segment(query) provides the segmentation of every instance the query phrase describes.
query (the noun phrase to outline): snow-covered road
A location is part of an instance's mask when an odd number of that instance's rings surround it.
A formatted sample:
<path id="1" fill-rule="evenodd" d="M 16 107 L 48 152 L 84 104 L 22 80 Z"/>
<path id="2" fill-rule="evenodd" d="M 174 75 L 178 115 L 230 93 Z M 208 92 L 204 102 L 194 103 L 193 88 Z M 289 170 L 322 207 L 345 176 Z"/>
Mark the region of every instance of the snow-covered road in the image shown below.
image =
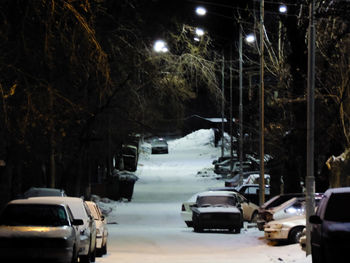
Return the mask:
<path id="1" fill-rule="evenodd" d="M 193 194 L 213 186 L 223 186 L 223 182 L 210 177 L 202 177 L 195 174 L 204 168 L 212 167 L 211 161 L 220 155 L 220 149 L 212 147 L 212 134 L 210 130 L 201 130 L 181 139 L 169 142 L 169 155 L 152 155 L 146 154 L 141 156 L 137 174 L 140 179 L 135 185 L 133 199 L 131 203 L 113 202 L 114 209 L 108 218 L 109 222 L 117 222 L 109 225 L 108 254 L 102 258 L 97 258 L 96 262 L 100 263 L 136 263 L 140 262 L 147 263 L 224 263 L 228 262 L 253 263 L 290 262 L 307 263 L 311 262 L 311 257 L 306 258 L 304 253 L 298 245 L 270 246 L 263 237 L 263 233 L 255 228 L 246 228 L 239 234 L 216 232 L 194 233 L 192 228 L 187 228 L 180 216 L 181 203 L 186 200 Z"/>

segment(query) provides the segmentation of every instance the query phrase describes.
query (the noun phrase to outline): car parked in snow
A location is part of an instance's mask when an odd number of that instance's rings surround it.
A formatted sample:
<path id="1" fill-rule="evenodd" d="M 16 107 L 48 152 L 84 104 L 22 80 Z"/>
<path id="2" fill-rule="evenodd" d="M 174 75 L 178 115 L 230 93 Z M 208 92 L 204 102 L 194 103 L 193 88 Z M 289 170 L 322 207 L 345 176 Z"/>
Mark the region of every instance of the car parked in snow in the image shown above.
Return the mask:
<path id="1" fill-rule="evenodd" d="M 264 224 L 267 222 L 272 220 L 270 210 L 271 210 L 275 207 L 279 206 L 285 202 L 295 197 L 305 197 L 305 193 L 289 193 L 285 194 L 282 194 L 272 197 L 261 206 L 260 206 L 258 210 L 257 225 L 259 229 L 259 230 L 263 231 L 264 229 Z"/>
<path id="2" fill-rule="evenodd" d="M 299 242 L 302 235 L 303 230 L 306 225 L 306 219 L 305 215 L 300 215 L 298 216 L 290 217 L 278 220 L 271 221 L 265 224 L 264 229 L 265 238 L 269 240 L 278 241 L 287 241 L 293 244 Z"/>
<path id="3" fill-rule="evenodd" d="M 23 198 L 37 197 L 44 196 L 67 196 L 64 190 L 63 189 L 51 188 L 33 187 L 31 187 L 23 194 Z"/>
<path id="4" fill-rule="evenodd" d="M 8 203 L 0 215 L 0 262 L 25 262 L 30 261 L 39 262 L 57 262 L 68 263 L 77 261 L 80 239 L 79 229 L 78 226 L 83 225 L 83 220 L 74 218 L 68 205 L 60 199 L 32 198 L 28 199 L 22 199 L 14 200 Z"/>
<path id="5" fill-rule="evenodd" d="M 227 160 L 222 162 L 214 165 L 214 172 L 217 174 L 223 175 L 227 175 L 231 173 L 232 172 L 232 174 L 235 174 L 239 172 L 241 167 L 241 163 L 238 161 L 232 161 L 232 171 L 231 170 L 231 160 Z M 248 171 L 254 169 L 254 165 L 252 162 L 248 161 L 244 161 L 242 164 L 242 167 L 243 171 Z"/>
<path id="6" fill-rule="evenodd" d="M 257 217 L 259 207 L 253 203 L 248 201 L 244 196 L 239 193 L 235 191 L 222 191 L 218 190 L 220 191 L 209 191 L 214 193 L 217 192 L 225 192 L 230 194 L 236 197 L 238 203 L 242 210 L 243 214 L 243 219 L 244 221 L 255 222 Z M 188 227 L 192 226 L 192 212 L 191 207 L 195 204 L 197 197 L 202 192 L 194 194 L 190 199 L 186 200 L 188 201 L 183 202 L 181 209 L 181 216 L 182 218 L 185 222 Z"/>
<path id="7" fill-rule="evenodd" d="M 277 220 L 286 218 L 298 215 L 305 215 L 305 208 L 306 202 L 305 197 L 295 197 L 287 201 L 276 207 L 266 210 L 265 211 L 263 215 L 263 218 L 258 217 L 258 226 L 262 224 L 262 228 L 267 222 L 269 222 L 273 220 Z M 316 194 L 315 197 L 315 205 L 317 206 L 321 198 L 321 194 Z"/>
<path id="8" fill-rule="evenodd" d="M 311 224 L 311 239 L 312 261 L 314 263 L 347 262 L 346 258 L 349 258 L 350 242 L 350 211 L 349 207 L 350 199 L 350 187 L 344 187 L 342 188 L 338 188 L 328 189 L 320 202 L 315 215 L 310 216 L 309 221 Z"/>
<path id="9" fill-rule="evenodd" d="M 241 229 L 243 226 L 243 219 L 241 210 L 236 207 L 240 207 L 235 195 L 233 195 L 229 192 L 217 192 L 209 191 L 200 193 L 197 197 L 196 202 L 191 208 L 193 212 L 192 217 L 193 227 L 195 232 L 201 232 L 205 229 L 227 229 L 236 233 L 240 233 Z"/>
<path id="10" fill-rule="evenodd" d="M 40 199 L 45 200 L 56 200 L 64 203 L 68 205 L 73 215 L 74 219 L 80 219 L 83 221 L 83 225 L 79 225 L 80 240 L 78 250 L 79 262 L 86 263 L 95 262 L 96 250 L 96 225 L 92 215 L 88 207 L 82 199 L 77 197 L 33 197 L 28 200 L 36 200 Z"/>
<path id="11" fill-rule="evenodd" d="M 238 192 L 242 194 L 247 200 L 257 205 L 259 205 L 259 198 L 260 198 L 259 194 L 260 188 L 259 184 L 244 184 L 236 188 Z M 265 200 L 269 200 L 270 198 L 270 187 L 269 185 L 265 185 Z"/>
<path id="12" fill-rule="evenodd" d="M 168 144 L 166 140 L 162 138 L 157 138 L 153 140 L 152 139 L 151 146 L 151 153 L 154 154 L 168 154 L 169 150 L 168 149 Z"/>
<path id="13" fill-rule="evenodd" d="M 103 214 L 102 216 L 102 213 L 99 207 L 95 202 L 89 201 L 85 201 L 85 202 L 88 206 L 94 218 L 96 225 L 96 250 L 97 256 L 101 256 L 107 253 L 107 241 L 108 237 L 107 220 Z"/>

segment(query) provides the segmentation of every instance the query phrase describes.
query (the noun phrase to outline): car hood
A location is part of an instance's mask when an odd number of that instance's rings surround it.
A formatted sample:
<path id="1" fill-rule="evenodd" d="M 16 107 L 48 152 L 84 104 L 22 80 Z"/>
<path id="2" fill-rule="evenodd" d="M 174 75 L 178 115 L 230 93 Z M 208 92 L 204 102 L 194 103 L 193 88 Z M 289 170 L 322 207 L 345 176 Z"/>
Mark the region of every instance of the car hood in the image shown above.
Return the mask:
<path id="1" fill-rule="evenodd" d="M 53 237 L 57 238 L 66 237 L 70 235 L 72 231 L 72 228 L 68 226 L 56 227 L 48 227 L 28 226 L 0 226 L 0 238 L 6 237 L 5 238 L 27 237 L 34 238 L 32 237 L 48 238 Z"/>
<path id="2" fill-rule="evenodd" d="M 194 209 L 200 213 L 241 213 L 239 209 L 237 207 L 231 206 L 211 206 L 207 207 L 199 207 Z"/>

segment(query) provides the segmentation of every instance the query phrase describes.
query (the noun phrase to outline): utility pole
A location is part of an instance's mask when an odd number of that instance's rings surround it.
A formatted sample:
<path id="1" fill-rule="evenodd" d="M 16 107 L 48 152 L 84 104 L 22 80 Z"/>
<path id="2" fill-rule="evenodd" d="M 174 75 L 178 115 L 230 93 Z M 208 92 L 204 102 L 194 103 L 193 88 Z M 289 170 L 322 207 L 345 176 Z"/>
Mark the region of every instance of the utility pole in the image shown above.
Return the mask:
<path id="1" fill-rule="evenodd" d="M 225 119 L 224 112 L 225 104 L 224 87 L 224 78 L 225 60 L 224 54 L 223 52 L 222 59 L 222 93 L 222 103 L 221 107 L 222 123 L 221 140 L 222 142 L 221 151 L 221 155 L 223 158 L 224 154 L 224 123 Z"/>
<path id="2" fill-rule="evenodd" d="M 315 204 L 314 200 L 315 190 L 314 165 L 314 116 L 315 106 L 314 99 L 315 77 L 315 24 L 314 20 L 315 12 L 315 2 L 314 0 L 310 3 L 309 12 L 309 22 L 308 45 L 308 72 L 307 95 L 307 165 L 306 188 L 306 235 L 307 239 L 306 246 L 306 253 L 307 255 L 311 254 L 311 246 L 310 242 L 311 238 L 310 232 L 311 228 L 309 221 L 309 217 L 315 212 Z"/>
<path id="3" fill-rule="evenodd" d="M 260 138 L 259 136 L 260 150 L 260 174 L 259 187 L 260 191 L 259 195 L 259 203 L 260 205 L 264 204 L 265 200 L 265 194 L 264 161 L 264 0 L 260 0 L 260 57 L 260 77 L 259 100 L 259 111 L 260 119 L 259 132 Z"/>
<path id="4" fill-rule="evenodd" d="M 232 61 L 232 45 L 230 45 L 230 161 L 230 177 L 233 177 L 232 171 L 233 169 L 233 122 L 232 124 L 233 116 L 233 89 L 232 85 L 233 77 L 232 70 L 233 72 Z"/>
<path id="5" fill-rule="evenodd" d="M 240 133 L 239 140 L 239 156 L 240 166 L 239 175 L 240 173 L 239 180 L 239 184 L 242 185 L 243 183 L 243 65 L 242 44 L 242 27 L 240 23 L 239 25 L 239 129 Z"/>

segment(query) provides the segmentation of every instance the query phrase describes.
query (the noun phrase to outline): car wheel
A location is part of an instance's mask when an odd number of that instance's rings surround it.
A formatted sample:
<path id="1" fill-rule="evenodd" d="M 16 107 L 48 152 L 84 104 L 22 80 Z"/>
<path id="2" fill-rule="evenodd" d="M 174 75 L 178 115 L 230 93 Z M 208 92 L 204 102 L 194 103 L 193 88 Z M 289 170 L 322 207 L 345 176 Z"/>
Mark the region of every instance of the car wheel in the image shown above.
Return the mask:
<path id="1" fill-rule="evenodd" d="M 76 247 L 74 245 L 73 250 L 71 263 L 77 263 L 78 259 L 77 260 L 78 255 L 77 257 Z"/>
<path id="2" fill-rule="evenodd" d="M 194 232 L 196 232 L 200 233 L 204 230 L 203 229 L 197 226 L 194 226 Z"/>
<path id="3" fill-rule="evenodd" d="M 241 233 L 241 228 L 239 227 L 234 229 L 236 230 L 234 232 L 238 234 Z"/>
<path id="4" fill-rule="evenodd" d="M 302 234 L 303 228 L 304 227 L 298 227 L 296 228 L 295 228 L 290 231 L 288 239 L 290 243 L 298 243 Z"/>
<path id="5" fill-rule="evenodd" d="M 90 254 L 90 258 L 91 262 L 95 262 L 96 260 L 96 248 L 95 246 L 94 252 L 93 250 Z"/>
<path id="6" fill-rule="evenodd" d="M 90 254 L 82 256 L 79 257 L 80 261 L 78 262 L 83 263 L 91 263 L 90 256 Z"/>
<path id="7" fill-rule="evenodd" d="M 107 254 L 107 242 L 102 248 L 102 252 L 103 256 L 105 254 Z"/>
<path id="8" fill-rule="evenodd" d="M 251 223 L 256 223 L 257 222 L 258 212 L 256 211 L 254 211 L 251 218 Z"/>

